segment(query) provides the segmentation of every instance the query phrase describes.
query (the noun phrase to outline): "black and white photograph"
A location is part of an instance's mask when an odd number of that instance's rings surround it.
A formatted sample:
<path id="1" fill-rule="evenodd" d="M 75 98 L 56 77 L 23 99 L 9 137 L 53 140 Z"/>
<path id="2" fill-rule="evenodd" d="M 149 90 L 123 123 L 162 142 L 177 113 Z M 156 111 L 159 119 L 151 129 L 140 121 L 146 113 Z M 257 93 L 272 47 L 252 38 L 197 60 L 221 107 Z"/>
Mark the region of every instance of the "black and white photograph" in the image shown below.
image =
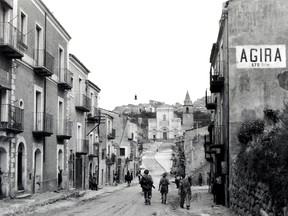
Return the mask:
<path id="1" fill-rule="evenodd" d="M 0 0 L 0 216 L 214 216 L 288 216 L 288 54 L 288 0 L 77 0 Z"/>

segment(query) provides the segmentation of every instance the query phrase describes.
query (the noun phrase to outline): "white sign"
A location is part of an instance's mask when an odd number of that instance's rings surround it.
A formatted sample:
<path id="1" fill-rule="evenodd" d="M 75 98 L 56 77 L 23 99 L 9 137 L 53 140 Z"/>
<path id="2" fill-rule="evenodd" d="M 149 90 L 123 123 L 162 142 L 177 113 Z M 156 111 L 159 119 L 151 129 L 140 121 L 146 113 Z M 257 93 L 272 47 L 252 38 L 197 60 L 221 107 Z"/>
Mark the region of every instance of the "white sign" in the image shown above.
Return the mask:
<path id="1" fill-rule="evenodd" d="M 246 46 L 236 46 L 236 67 L 239 68 L 285 68 L 286 66 L 286 45 L 248 45 Z"/>

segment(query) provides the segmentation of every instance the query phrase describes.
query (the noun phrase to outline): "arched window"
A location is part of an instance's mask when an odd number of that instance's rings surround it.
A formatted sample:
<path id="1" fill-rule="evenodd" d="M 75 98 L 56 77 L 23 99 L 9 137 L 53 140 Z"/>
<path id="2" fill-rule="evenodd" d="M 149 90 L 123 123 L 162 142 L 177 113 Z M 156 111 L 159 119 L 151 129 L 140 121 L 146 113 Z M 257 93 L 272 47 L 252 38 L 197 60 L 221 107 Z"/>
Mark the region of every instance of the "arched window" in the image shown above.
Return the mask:
<path id="1" fill-rule="evenodd" d="M 189 113 L 189 109 L 190 108 L 186 107 L 186 113 Z"/>
<path id="2" fill-rule="evenodd" d="M 163 121 L 166 121 L 166 115 L 164 113 L 163 117 Z"/>

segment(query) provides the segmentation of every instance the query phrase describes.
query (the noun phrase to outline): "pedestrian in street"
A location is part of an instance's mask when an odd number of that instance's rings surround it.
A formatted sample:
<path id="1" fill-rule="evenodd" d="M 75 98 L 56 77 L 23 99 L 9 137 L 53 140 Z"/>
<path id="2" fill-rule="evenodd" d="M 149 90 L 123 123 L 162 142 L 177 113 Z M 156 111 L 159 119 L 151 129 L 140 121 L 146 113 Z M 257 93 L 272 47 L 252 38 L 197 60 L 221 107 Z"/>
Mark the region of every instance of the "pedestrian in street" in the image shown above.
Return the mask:
<path id="1" fill-rule="evenodd" d="M 184 204 L 186 201 L 186 207 L 189 211 L 190 207 L 190 203 L 192 194 L 191 190 L 191 186 L 189 182 L 188 177 L 186 174 L 180 182 L 178 194 L 180 195 L 180 207 L 183 208 L 184 208 Z"/>
<path id="2" fill-rule="evenodd" d="M 128 170 L 125 176 L 125 182 L 127 182 L 127 186 L 129 187 L 131 183 L 131 179 L 132 181 L 130 171 Z"/>
<path id="3" fill-rule="evenodd" d="M 89 175 L 89 189 L 92 190 L 92 183 L 93 177 L 91 173 Z"/>
<path id="4" fill-rule="evenodd" d="M 215 179 L 213 178 L 211 178 L 211 192 L 213 195 L 213 202 L 216 203 L 216 194 Z"/>
<path id="5" fill-rule="evenodd" d="M 207 178 L 208 190 L 209 194 L 211 191 L 211 176 L 210 172 L 207 172 Z"/>
<path id="6" fill-rule="evenodd" d="M 92 188 L 90 189 L 95 190 L 97 191 L 98 190 L 98 186 L 97 182 L 96 173 L 93 173 L 92 182 Z"/>
<path id="7" fill-rule="evenodd" d="M 167 178 L 167 173 L 165 172 L 164 171 L 163 176 L 160 180 L 159 184 L 159 188 L 158 190 L 160 191 L 161 195 L 162 203 L 165 204 L 166 204 L 167 198 L 168 188 L 170 183 L 168 179 Z"/>
<path id="8" fill-rule="evenodd" d="M 181 176 L 177 174 L 175 178 L 175 180 L 176 188 L 179 189 L 179 185 L 181 178 Z"/>
<path id="9" fill-rule="evenodd" d="M 58 187 L 61 191 L 62 187 L 62 175 L 63 169 L 60 169 L 60 166 L 58 166 Z"/>
<path id="10" fill-rule="evenodd" d="M 152 190 L 153 184 L 153 180 L 151 176 L 149 174 L 149 170 L 146 169 L 144 172 L 144 176 L 141 178 L 140 183 L 141 186 L 144 193 L 145 205 L 151 205 Z"/>
<path id="11" fill-rule="evenodd" d="M 139 182 L 140 182 L 141 176 L 141 170 L 139 169 L 137 173 Z"/>
<path id="12" fill-rule="evenodd" d="M 201 173 L 199 173 L 198 178 L 198 182 L 199 186 L 202 186 L 203 184 L 203 178 Z"/>

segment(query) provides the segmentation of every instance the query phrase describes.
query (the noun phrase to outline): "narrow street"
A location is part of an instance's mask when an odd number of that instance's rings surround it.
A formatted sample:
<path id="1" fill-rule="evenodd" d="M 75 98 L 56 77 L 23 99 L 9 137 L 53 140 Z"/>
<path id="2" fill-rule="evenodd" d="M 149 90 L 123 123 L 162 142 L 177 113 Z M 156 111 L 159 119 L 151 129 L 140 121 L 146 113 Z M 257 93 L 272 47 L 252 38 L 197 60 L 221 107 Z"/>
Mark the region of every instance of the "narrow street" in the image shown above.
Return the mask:
<path id="1" fill-rule="evenodd" d="M 158 186 L 161 175 L 164 171 L 169 171 L 171 160 L 171 147 L 172 143 L 163 143 L 158 142 L 147 145 L 147 149 L 143 156 L 143 166 L 149 169 L 154 181 L 155 188 L 152 192 L 152 203 L 150 206 L 144 205 L 144 200 L 137 177 L 133 180 L 131 186 L 127 187 L 125 183 L 122 184 L 122 188 L 108 191 L 87 201 L 81 201 L 81 198 L 72 198 L 54 203 L 49 205 L 41 206 L 28 212 L 23 213 L 20 215 L 33 215 L 37 216 L 44 215 L 50 216 L 55 215 L 65 215 L 69 216 L 84 215 L 88 216 L 93 215 L 109 216 L 114 215 L 126 216 L 137 215 L 141 216 L 152 215 L 198 215 L 202 216 L 209 215 L 231 215 L 225 207 L 219 206 L 213 207 L 212 196 L 207 193 L 207 186 L 192 188 L 193 193 L 190 211 L 179 207 L 179 199 L 176 187 L 172 181 L 174 180 L 173 175 L 169 177 L 171 182 L 168 197 L 168 201 L 166 205 L 162 204 L 160 194 L 158 191 Z"/>

